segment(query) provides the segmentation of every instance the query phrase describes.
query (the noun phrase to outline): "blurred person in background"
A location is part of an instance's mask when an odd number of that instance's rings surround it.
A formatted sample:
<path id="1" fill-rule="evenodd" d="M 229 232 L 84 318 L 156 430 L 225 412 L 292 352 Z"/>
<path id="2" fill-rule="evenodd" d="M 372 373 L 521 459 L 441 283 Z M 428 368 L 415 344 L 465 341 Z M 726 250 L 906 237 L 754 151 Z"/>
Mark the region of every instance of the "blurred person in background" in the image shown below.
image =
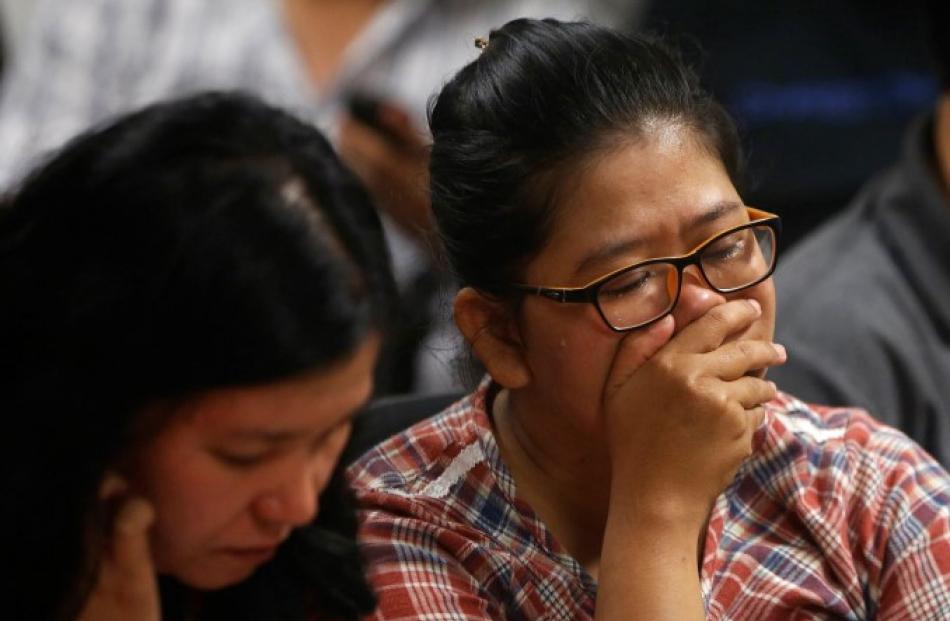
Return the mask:
<path id="1" fill-rule="evenodd" d="M 0 102 L 0 187 L 7 187 L 44 152 L 92 122 L 157 99 L 210 88 L 247 89 L 310 120 L 327 132 L 342 154 L 369 187 L 383 215 L 396 276 L 403 297 L 400 341 L 387 356 L 380 387 L 383 392 L 435 391 L 456 385 L 450 362 L 456 354 L 455 332 L 438 298 L 439 278 L 433 272 L 426 236 L 430 228 L 426 167 L 425 107 L 428 99 L 455 70 L 475 56 L 472 38 L 516 16 L 590 17 L 607 22 L 629 21 L 639 3 L 612 0 L 232 0 L 39 0 L 33 10 L 31 27 L 9 70 Z"/>
<path id="2" fill-rule="evenodd" d="M 2 39 L 4 56 L 8 57 L 18 49 L 21 43 L 21 39 L 27 30 L 26 25 L 30 18 L 35 2 L 34 0 L 0 0 L 0 22 L 2 22 Z"/>
<path id="3" fill-rule="evenodd" d="M 945 465 L 950 465 L 950 6 L 941 0 L 933 2 L 929 19 L 942 92 L 935 105 L 908 128 L 899 162 L 867 184 L 844 213 L 816 231 L 788 256 L 778 269 L 779 338 L 789 349 L 789 362 L 773 374 L 782 385 L 801 398 L 818 402 L 855 405 L 869 409 L 880 419 L 905 431 Z"/>
<path id="4" fill-rule="evenodd" d="M 160 619 L 355 620 L 375 606 L 354 540 L 356 523 L 337 464 L 350 432 L 352 419 L 371 395 L 374 366 L 393 291 L 381 226 L 370 197 L 317 130 L 252 98 L 209 95 L 150 106 L 76 138 L 28 178 L 0 210 L 0 403 L 4 426 L 0 491 L 4 498 L 3 556 L 12 576 L 2 584 L 3 618 L 12 620 L 153 621 Z"/>

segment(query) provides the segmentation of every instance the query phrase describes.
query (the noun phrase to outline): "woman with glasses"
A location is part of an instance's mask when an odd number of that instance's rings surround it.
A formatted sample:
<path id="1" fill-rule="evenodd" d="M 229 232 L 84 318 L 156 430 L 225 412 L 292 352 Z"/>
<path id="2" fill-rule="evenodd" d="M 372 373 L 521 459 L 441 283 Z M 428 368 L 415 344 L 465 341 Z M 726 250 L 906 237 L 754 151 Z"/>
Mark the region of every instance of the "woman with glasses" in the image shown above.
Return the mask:
<path id="1" fill-rule="evenodd" d="M 375 448 L 348 471 L 361 503 L 361 541 L 380 602 L 375 619 L 873 619 L 950 619 L 950 477 L 909 439 L 857 410 L 805 405 L 766 380 L 766 369 L 784 362 L 785 350 L 772 342 L 775 303 L 772 280 L 779 228 L 778 217 L 744 204 L 736 186 L 741 158 L 734 124 L 672 52 L 655 41 L 581 23 L 516 20 L 491 33 L 484 52 L 445 86 L 431 112 L 433 209 L 448 257 L 463 286 L 455 301 L 455 320 L 488 374 L 477 390 L 448 410 Z"/>
<path id="2" fill-rule="evenodd" d="M 255 100 L 233 95 L 207 95 L 149 107 L 78 137 L 28 178 L 0 212 L 0 408 L 3 418 L 4 559 L 12 579 L 3 581 L 4 619 L 78 619 L 86 621 L 181 619 L 275 620 L 356 619 L 374 607 L 355 543 L 356 515 L 345 499 L 337 465 L 355 414 L 369 397 L 391 284 L 380 225 L 367 194 L 317 130 Z"/>

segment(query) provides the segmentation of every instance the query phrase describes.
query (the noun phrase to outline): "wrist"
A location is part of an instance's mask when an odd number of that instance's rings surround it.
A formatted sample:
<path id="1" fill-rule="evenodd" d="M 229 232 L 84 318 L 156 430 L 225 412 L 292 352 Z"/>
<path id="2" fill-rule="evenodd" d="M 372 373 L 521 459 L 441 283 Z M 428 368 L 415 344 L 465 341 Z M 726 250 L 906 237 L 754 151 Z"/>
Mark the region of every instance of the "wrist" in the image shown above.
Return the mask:
<path id="1" fill-rule="evenodd" d="M 619 522 L 626 523 L 629 528 L 635 528 L 639 531 L 657 533 L 665 533 L 669 536 L 678 535 L 696 537 L 697 529 L 701 529 L 706 522 L 715 499 L 680 493 L 671 488 L 656 490 L 646 490 L 627 485 L 620 486 L 614 485 L 611 490 L 608 515 Z"/>

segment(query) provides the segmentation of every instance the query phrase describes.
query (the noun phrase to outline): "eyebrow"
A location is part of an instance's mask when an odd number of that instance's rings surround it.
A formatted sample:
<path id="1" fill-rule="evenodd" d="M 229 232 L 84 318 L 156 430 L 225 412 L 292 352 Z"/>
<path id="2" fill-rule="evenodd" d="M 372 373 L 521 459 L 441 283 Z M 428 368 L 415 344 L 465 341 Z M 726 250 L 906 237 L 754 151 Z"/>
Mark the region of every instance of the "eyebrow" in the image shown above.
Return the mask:
<path id="1" fill-rule="evenodd" d="M 243 440 L 258 441 L 276 445 L 288 443 L 300 438 L 307 437 L 309 432 L 301 430 L 278 430 L 256 429 L 242 429 L 228 434 L 228 438 L 232 439 Z M 341 418 L 319 435 L 324 436 L 330 433 L 338 426 L 347 422 L 353 422 L 358 415 L 367 407 L 368 403 L 362 404 L 346 416 Z"/>
<path id="2" fill-rule="evenodd" d="M 577 263 L 574 273 L 579 274 L 592 265 L 620 256 L 628 254 L 634 251 L 645 243 L 645 238 L 633 237 L 604 245 L 587 255 Z M 742 203 L 734 201 L 720 201 L 713 204 L 707 209 L 686 224 L 685 230 L 690 231 L 712 223 L 737 210 L 745 207 Z"/>

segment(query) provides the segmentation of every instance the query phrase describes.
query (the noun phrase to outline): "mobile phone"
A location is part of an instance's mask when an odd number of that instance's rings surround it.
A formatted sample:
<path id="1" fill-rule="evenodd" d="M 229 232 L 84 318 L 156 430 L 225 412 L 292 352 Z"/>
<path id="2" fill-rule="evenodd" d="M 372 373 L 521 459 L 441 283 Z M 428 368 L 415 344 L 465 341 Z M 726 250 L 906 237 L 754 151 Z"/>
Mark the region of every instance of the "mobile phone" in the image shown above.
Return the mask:
<path id="1" fill-rule="evenodd" d="M 405 142 L 397 133 L 381 121 L 379 113 L 385 101 L 383 98 L 367 92 L 353 92 L 346 98 L 347 108 L 350 115 L 360 122 L 377 132 L 393 145 L 399 147 L 406 147 Z"/>

